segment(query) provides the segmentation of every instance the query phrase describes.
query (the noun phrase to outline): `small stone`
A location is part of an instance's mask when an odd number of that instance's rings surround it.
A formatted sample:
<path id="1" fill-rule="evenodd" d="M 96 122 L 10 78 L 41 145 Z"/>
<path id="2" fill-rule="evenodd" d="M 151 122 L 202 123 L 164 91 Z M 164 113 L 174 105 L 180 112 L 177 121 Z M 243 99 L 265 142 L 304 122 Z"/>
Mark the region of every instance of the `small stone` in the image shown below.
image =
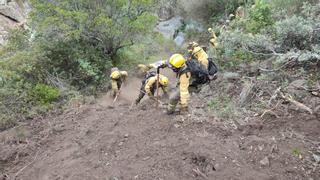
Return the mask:
<path id="1" fill-rule="evenodd" d="M 179 128 L 181 126 L 177 124 L 174 124 L 174 125 L 175 128 Z"/>
<path id="2" fill-rule="evenodd" d="M 270 163 L 268 157 L 266 157 L 260 161 L 260 164 L 263 166 L 269 166 Z"/>
<path id="3" fill-rule="evenodd" d="M 312 155 L 316 163 L 320 163 L 320 155 L 314 154 Z"/>
<path id="4" fill-rule="evenodd" d="M 118 145 L 121 146 L 125 143 L 121 141 Z"/>
<path id="5" fill-rule="evenodd" d="M 129 136 L 129 134 L 125 134 L 124 137 L 124 138 L 128 138 Z"/>
<path id="6" fill-rule="evenodd" d="M 143 161 L 145 161 L 149 159 L 150 159 L 149 155 L 148 157 L 143 158 Z"/>
<path id="7" fill-rule="evenodd" d="M 110 177 L 109 180 L 119 180 L 119 178 L 115 177 Z"/>
<path id="8" fill-rule="evenodd" d="M 259 151 L 262 151 L 264 148 L 264 146 L 262 145 L 260 146 L 258 146 Z"/>

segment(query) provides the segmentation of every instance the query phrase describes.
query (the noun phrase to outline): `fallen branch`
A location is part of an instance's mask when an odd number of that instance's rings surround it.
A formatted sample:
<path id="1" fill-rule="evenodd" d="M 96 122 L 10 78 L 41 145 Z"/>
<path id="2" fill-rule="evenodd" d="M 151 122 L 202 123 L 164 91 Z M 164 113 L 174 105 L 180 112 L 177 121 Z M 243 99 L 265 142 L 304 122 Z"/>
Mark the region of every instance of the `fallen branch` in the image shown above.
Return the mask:
<path id="1" fill-rule="evenodd" d="M 278 102 L 275 107 L 272 108 L 264 111 L 260 117 L 262 118 L 266 113 L 268 113 L 272 114 L 276 116 L 276 118 L 279 118 L 279 116 L 275 113 L 272 111 L 275 110 L 277 108 L 280 103 L 281 102 Z"/>
<path id="2" fill-rule="evenodd" d="M 294 98 L 290 95 L 285 95 L 280 89 L 279 94 L 281 97 L 282 98 L 290 102 L 298 107 L 303 110 L 307 111 L 311 114 L 313 114 L 313 113 L 312 109 L 305 105 L 293 99 Z"/>
<path id="3" fill-rule="evenodd" d="M 275 100 L 277 98 L 279 91 L 280 93 L 281 87 L 279 87 L 273 94 L 270 99 L 268 103 L 269 108 L 270 107 L 273 100 Z"/>
<path id="4" fill-rule="evenodd" d="M 17 177 L 22 171 L 35 162 L 38 156 L 38 152 L 37 152 L 34 159 L 32 160 L 34 161 L 32 161 L 18 171 L 15 175 L 13 179 L 16 180 Z"/>
<path id="5" fill-rule="evenodd" d="M 204 179 L 208 179 L 208 177 L 197 168 L 198 169 L 193 169 L 194 174 L 195 173 L 199 176 L 203 177 Z"/>

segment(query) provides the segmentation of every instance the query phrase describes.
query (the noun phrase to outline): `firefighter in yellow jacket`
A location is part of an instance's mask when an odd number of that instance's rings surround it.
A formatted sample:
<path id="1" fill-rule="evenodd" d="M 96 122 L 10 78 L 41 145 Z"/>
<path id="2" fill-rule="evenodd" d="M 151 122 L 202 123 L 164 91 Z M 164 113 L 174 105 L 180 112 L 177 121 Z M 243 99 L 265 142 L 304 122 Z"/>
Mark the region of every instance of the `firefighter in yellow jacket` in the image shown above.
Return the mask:
<path id="1" fill-rule="evenodd" d="M 190 43 L 189 43 L 188 47 L 188 51 L 190 55 L 191 58 L 193 59 L 197 59 L 199 63 L 205 67 L 205 69 L 208 69 L 209 62 L 208 60 L 208 56 L 207 54 L 202 47 L 200 47 L 198 43 L 194 42 Z"/>
<path id="2" fill-rule="evenodd" d="M 154 94 L 157 88 L 158 85 L 163 91 L 164 95 L 167 95 L 167 91 L 166 89 L 169 83 L 169 79 L 166 76 L 159 74 L 159 78 L 158 75 L 155 73 L 157 72 L 150 72 L 150 74 L 147 74 L 145 78 L 142 82 L 142 85 L 141 85 L 139 97 L 137 98 L 135 102 L 136 104 L 140 103 L 141 99 L 146 95 L 147 95 L 150 97 L 154 97 Z M 157 86 L 157 82 L 159 83 Z"/>
<path id="3" fill-rule="evenodd" d="M 178 103 L 180 102 L 181 106 L 180 113 L 183 113 L 188 112 L 189 91 L 189 86 L 191 78 L 191 74 L 188 70 L 186 63 L 186 59 L 180 54 L 175 54 L 171 56 L 169 60 L 168 65 L 176 74 L 177 72 L 177 76 L 179 79 L 179 87 L 170 95 L 168 108 L 167 113 L 169 114 L 173 114 Z"/>
<path id="4" fill-rule="evenodd" d="M 213 29 L 211 28 L 209 28 L 208 31 L 209 32 L 211 36 L 209 41 L 210 41 L 211 46 L 215 49 L 218 47 L 218 42 L 217 37 Z"/>
<path id="5" fill-rule="evenodd" d="M 118 96 L 117 95 L 120 91 L 121 86 L 123 82 L 126 78 L 128 75 L 129 74 L 125 71 L 121 71 L 116 67 L 111 69 L 111 74 L 110 76 L 111 80 L 112 96 L 114 97 Z"/>

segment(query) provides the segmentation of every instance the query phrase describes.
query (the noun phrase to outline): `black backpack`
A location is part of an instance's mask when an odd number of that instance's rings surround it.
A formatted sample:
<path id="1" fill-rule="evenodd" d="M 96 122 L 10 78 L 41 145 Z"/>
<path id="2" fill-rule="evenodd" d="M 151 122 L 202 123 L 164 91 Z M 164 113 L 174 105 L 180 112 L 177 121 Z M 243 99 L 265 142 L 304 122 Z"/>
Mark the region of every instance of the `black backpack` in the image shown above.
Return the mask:
<path id="1" fill-rule="evenodd" d="M 209 82 L 210 82 L 209 75 L 208 71 L 195 60 L 187 60 L 186 63 L 187 67 L 186 71 L 190 72 L 192 77 L 194 77 L 195 80 L 191 83 L 194 84 L 205 84 Z"/>
<path id="2" fill-rule="evenodd" d="M 218 71 L 218 69 L 215 63 L 214 63 L 212 58 L 208 58 L 209 63 L 208 68 L 208 74 L 211 76 L 215 75 Z"/>
<path id="3" fill-rule="evenodd" d="M 148 79 L 157 75 L 158 74 L 154 71 L 148 71 L 145 75 L 143 81 L 142 79 L 142 84 L 145 84 Z"/>

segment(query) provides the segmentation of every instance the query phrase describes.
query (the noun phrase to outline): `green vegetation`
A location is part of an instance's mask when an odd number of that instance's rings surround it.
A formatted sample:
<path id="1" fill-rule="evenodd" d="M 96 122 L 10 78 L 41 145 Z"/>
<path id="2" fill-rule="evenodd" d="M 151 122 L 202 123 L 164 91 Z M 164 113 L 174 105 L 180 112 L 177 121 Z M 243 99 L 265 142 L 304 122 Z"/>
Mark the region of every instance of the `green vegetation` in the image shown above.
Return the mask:
<path id="1" fill-rule="evenodd" d="M 147 61 L 150 54 L 156 54 L 156 48 L 147 46 L 142 44 L 149 41 L 150 46 L 161 46 L 156 43 L 162 42 L 158 36 L 152 32 L 157 19 L 153 13 L 157 3 L 153 0 L 135 0 L 131 1 L 123 0 L 108 0 L 104 1 L 92 0 L 71 1 L 67 0 L 48 1 L 44 0 L 31 0 L 32 6 L 31 19 L 28 30 L 13 30 L 10 34 L 7 45 L 0 50 L 0 113 L 0 129 L 5 129 L 14 125 L 17 121 L 32 118 L 64 103 L 67 99 L 74 98 L 77 90 L 85 94 L 96 94 L 103 85 L 108 81 L 107 74 L 113 65 L 121 66 L 125 63 Z M 150 42 L 155 36 L 158 41 Z M 142 57 L 141 51 L 146 52 Z"/>
<path id="2" fill-rule="evenodd" d="M 305 66 L 309 64 L 319 63 L 319 29 L 318 24 L 320 23 L 319 14 L 320 3 L 312 4 L 305 2 L 300 8 L 301 11 L 292 16 L 284 16 L 281 14 L 289 14 L 290 9 L 283 7 L 280 12 L 279 7 L 273 9 L 270 7 L 275 7 L 275 4 L 261 0 L 257 0 L 254 6 L 248 7 L 246 11 L 248 12 L 245 17 L 233 20 L 227 30 L 221 32 L 219 38 L 221 47 L 218 52 L 218 59 L 224 68 L 235 68 L 242 63 L 250 63 L 254 61 L 262 62 L 264 60 L 270 59 L 270 57 L 276 57 L 276 61 L 280 66 L 293 59 L 297 60 L 296 67 Z M 220 27 L 217 23 L 214 25 Z"/>
<path id="3" fill-rule="evenodd" d="M 215 29 L 218 35 L 219 47 L 216 51 L 210 51 L 216 58 L 221 70 L 226 71 L 222 74 L 227 76 L 228 72 L 241 72 L 241 76 L 249 76 L 257 79 L 253 80 L 255 85 L 254 94 L 250 94 L 248 98 L 251 102 L 246 103 L 247 110 L 257 112 L 272 108 L 268 102 L 271 97 L 266 96 L 265 92 L 275 91 L 278 86 L 284 89 L 295 79 L 306 79 L 308 83 L 308 88 L 313 89 L 319 81 L 320 53 L 319 48 L 320 40 L 319 36 L 320 12 L 320 4 L 312 0 L 306 1 L 288 0 L 290 1 L 276 0 L 257 0 L 244 3 L 237 1 L 244 9 L 244 17 L 237 17 L 230 21 L 230 23 L 226 23 L 226 15 L 224 15 L 225 24 L 213 19 L 211 27 Z M 236 106 L 238 98 L 228 101 L 217 97 L 225 97 L 224 93 L 219 93 L 208 104 L 209 108 L 213 110 L 216 116 L 227 118 L 224 114 L 229 115 L 239 112 L 244 115 L 247 111 Z M 224 6 L 224 12 L 235 14 L 235 10 L 228 12 Z M 303 102 L 301 98 L 293 94 L 297 100 Z M 246 84 L 242 83 L 242 89 Z M 267 69 L 263 72 L 261 69 Z M 240 94 L 241 90 L 236 92 Z M 226 111 L 232 112 L 227 114 Z"/>
<path id="4" fill-rule="evenodd" d="M 80 0 L 76 1 L 64 0 L 49 1 L 45 0 L 31 0 L 32 5 L 29 26 L 26 30 L 17 29 L 12 31 L 8 39 L 8 44 L 0 49 L 0 130 L 14 126 L 17 122 L 44 114 L 52 108 L 59 107 L 67 103 L 69 99 L 76 99 L 79 94 L 88 95 L 97 94 L 108 81 L 108 74 L 112 66 L 117 66 L 123 69 L 133 68 L 137 63 L 145 63 L 160 60 L 165 56 L 164 52 L 174 51 L 183 52 L 176 48 L 173 41 L 164 39 L 160 34 L 153 32 L 157 19 L 155 13 L 158 7 L 158 1 L 152 0 L 107 0 L 103 1 L 93 0 Z M 257 81 L 281 81 L 276 85 L 283 86 L 288 84 L 293 75 L 307 77 L 310 86 L 319 81 L 320 47 L 320 4 L 315 0 L 302 1 L 296 0 L 217 0 L 205 5 L 208 16 L 203 21 L 217 32 L 219 43 L 219 48 L 215 50 L 209 49 L 222 70 L 233 72 L 236 76 L 251 73 L 243 67 L 254 66 L 258 68 L 263 64 L 268 63 L 277 73 L 270 74 L 257 77 Z M 187 40 L 197 41 L 202 44 L 208 43 L 208 32 L 195 29 L 199 26 L 196 21 L 186 20 L 186 24 L 178 30 L 186 34 Z M 222 117 L 227 118 L 233 112 L 237 112 L 236 106 L 231 99 L 224 99 L 214 98 L 208 105 Z M 240 5 L 244 16 L 231 19 L 230 14 L 235 14 Z M 286 75 L 285 70 L 293 71 Z"/>

